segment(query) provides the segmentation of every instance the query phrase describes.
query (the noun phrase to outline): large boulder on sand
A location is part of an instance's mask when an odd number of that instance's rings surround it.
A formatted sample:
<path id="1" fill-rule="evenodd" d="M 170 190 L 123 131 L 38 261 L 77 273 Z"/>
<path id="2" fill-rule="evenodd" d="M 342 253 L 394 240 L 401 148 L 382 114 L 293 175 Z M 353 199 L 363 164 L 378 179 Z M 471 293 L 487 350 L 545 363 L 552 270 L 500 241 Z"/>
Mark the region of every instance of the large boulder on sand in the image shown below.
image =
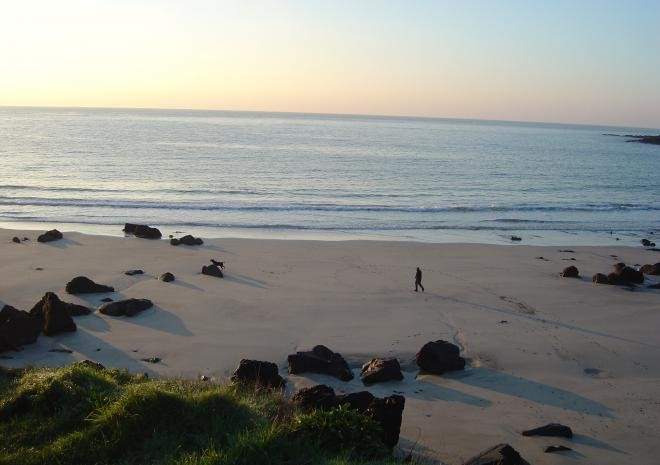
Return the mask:
<path id="1" fill-rule="evenodd" d="M 650 275 L 660 275 L 660 263 L 657 263 L 653 264 L 647 264 L 641 267 L 640 270 L 643 274 Z"/>
<path id="2" fill-rule="evenodd" d="M 557 423 L 551 423 L 546 425 L 532 429 L 521 432 L 523 436 L 548 436 L 557 437 L 572 438 L 573 434 L 571 428 L 567 426 Z"/>
<path id="3" fill-rule="evenodd" d="M 443 340 L 429 342 L 424 345 L 416 355 L 416 362 L 420 369 L 427 372 L 440 375 L 446 372 L 465 369 L 465 360 L 460 355 L 460 348 L 456 345 Z"/>
<path id="4" fill-rule="evenodd" d="M 322 345 L 317 345 L 310 351 L 300 351 L 288 356 L 288 365 L 289 373 L 294 374 L 299 374 L 307 372 L 326 374 L 337 378 L 343 381 L 348 381 L 353 379 L 353 375 L 345 359 L 339 354 Z"/>
<path id="5" fill-rule="evenodd" d="M 65 289 L 67 293 L 72 294 L 80 294 L 97 293 L 114 292 L 114 288 L 110 286 L 99 284 L 84 276 L 79 276 L 74 278 L 66 284 Z"/>
<path id="6" fill-rule="evenodd" d="M 67 302 L 61 301 L 56 294 L 49 292 L 42 297 L 40 301 L 35 304 L 30 311 L 30 313 L 37 318 L 42 319 L 45 313 L 45 306 L 50 305 L 62 306 L 69 315 L 74 316 L 81 316 L 90 314 L 92 310 L 85 306 Z"/>
<path id="7" fill-rule="evenodd" d="M 77 308 L 81 306 L 66 303 L 60 300 L 56 294 L 48 291 L 42 298 L 30 311 L 30 315 L 42 324 L 43 333 L 48 336 L 52 336 L 64 332 L 73 332 L 77 329 L 70 312 L 69 305 Z"/>
<path id="8" fill-rule="evenodd" d="M 562 277 L 573 278 L 578 278 L 579 276 L 579 272 L 577 267 L 573 266 L 569 266 L 565 268 L 564 269 L 561 274 Z"/>
<path id="9" fill-rule="evenodd" d="M 41 326 L 39 321 L 31 316 L 28 312 L 20 310 L 8 305 L 5 305 L 0 311 L 0 352 L 7 350 L 17 350 L 23 345 L 34 343 L 41 331 Z"/>
<path id="10" fill-rule="evenodd" d="M 42 243 L 51 242 L 57 240 L 64 238 L 63 237 L 62 233 L 57 230 L 58 229 L 55 229 L 48 231 L 38 236 L 37 240 Z"/>
<path id="11" fill-rule="evenodd" d="M 403 380 L 400 364 L 396 358 L 384 359 L 379 359 L 375 358 L 368 362 L 362 366 L 361 376 L 362 382 L 366 385 L 383 382 L 392 381 L 398 381 Z"/>
<path id="12" fill-rule="evenodd" d="M 136 237 L 148 239 L 161 239 L 162 235 L 159 229 L 147 225 L 126 223 L 123 229 L 124 233 L 135 235 Z"/>
<path id="13" fill-rule="evenodd" d="M 514 448 L 507 444 L 499 444 L 482 452 L 476 456 L 467 461 L 462 465 L 531 465 L 526 460 L 522 458 L 518 452 Z"/>
<path id="14" fill-rule="evenodd" d="M 383 443 L 389 447 L 394 447 L 399 439 L 402 416 L 405 405 L 405 400 L 403 396 L 395 395 L 383 398 L 377 398 L 367 391 L 357 392 L 339 396 L 335 395 L 334 391 L 331 387 L 324 385 L 319 385 L 299 390 L 292 398 L 293 402 L 305 409 L 330 409 L 342 405 L 346 405 L 350 408 L 371 418 L 381 426 Z"/>
<path id="15" fill-rule="evenodd" d="M 99 312 L 106 315 L 113 316 L 126 316 L 130 317 L 135 315 L 140 312 L 152 307 L 153 303 L 148 299 L 138 299 L 133 298 L 125 300 L 110 302 L 99 307 Z"/>
<path id="16" fill-rule="evenodd" d="M 235 383 L 240 384 L 257 387 L 273 389 L 280 389 L 284 388 L 286 381 L 279 375 L 279 371 L 277 365 L 271 362 L 243 359 L 231 377 L 231 381 Z"/>

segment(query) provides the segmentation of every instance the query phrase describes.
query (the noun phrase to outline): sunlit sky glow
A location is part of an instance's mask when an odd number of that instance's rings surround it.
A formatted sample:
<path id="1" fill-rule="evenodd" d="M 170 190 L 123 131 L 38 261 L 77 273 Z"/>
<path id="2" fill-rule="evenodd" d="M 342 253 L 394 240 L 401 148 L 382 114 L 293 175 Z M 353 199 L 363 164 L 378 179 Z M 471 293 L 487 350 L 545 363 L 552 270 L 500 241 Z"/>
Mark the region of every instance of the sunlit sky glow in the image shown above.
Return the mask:
<path id="1" fill-rule="evenodd" d="M 660 1 L 651 1 L 413 1 L 335 1 L 86 0 L 20 0 L 0 3 L 0 105 L 189 108 L 403 115 L 612 124 L 660 128 Z"/>

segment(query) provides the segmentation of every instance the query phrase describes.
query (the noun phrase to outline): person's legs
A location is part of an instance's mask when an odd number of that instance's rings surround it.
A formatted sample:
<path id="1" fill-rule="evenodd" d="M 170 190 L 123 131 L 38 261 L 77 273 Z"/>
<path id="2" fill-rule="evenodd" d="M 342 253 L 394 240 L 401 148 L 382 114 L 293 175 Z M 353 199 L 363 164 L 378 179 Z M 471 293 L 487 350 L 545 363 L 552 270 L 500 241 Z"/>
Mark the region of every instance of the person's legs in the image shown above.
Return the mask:
<path id="1" fill-rule="evenodd" d="M 418 285 L 419 283 L 416 279 L 415 284 L 415 292 L 418 292 Z"/>
<path id="2" fill-rule="evenodd" d="M 419 286 L 421 287 L 422 292 L 423 292 L 425 291 L 424 286 L 420 283 L 422 282 L 419 282 Z"/>

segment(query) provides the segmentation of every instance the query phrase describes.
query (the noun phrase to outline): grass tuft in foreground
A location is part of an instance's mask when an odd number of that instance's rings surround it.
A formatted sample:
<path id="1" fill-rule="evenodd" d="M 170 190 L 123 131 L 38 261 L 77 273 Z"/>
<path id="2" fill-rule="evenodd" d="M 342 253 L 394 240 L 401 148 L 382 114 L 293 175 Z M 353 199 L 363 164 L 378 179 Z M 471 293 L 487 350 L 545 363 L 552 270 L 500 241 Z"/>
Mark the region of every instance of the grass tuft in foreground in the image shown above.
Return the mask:
<path id="1" fill-rule="evenodd" d="M 60 369 L 29 369 L 17 371 L 0 370 L 0 465 L 57 464 L 251 464 L 318 464 L 347 465 L 373 463 L 394 463 L 389 451 L 381 442 L 379 426 L 369 418 L 343 407 L 328 411 L 301 412 L 278 393 L 258 392 L 234 386 L 176 380 L 154 380 L 117 370 L 100 369 L 80 362 Z"/>

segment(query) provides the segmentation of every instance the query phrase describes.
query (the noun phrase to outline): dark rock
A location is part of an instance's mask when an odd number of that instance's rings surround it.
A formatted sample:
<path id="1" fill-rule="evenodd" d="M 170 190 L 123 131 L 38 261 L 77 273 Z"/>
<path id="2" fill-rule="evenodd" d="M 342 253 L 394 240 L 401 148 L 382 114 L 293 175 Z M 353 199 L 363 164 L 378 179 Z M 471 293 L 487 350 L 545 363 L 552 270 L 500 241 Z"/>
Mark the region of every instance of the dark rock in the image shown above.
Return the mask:
<path id="1" fill-rule="evenodd" d="M 171 273 L 170 272 L 166 272 L 161 275 L 159 279 L 162 281 L 167 282 L 171 282 L 175 280 L 175 276 Z"/>
<path id="2" fill-rule="evenodd" d="M 16 243 L 20 244 L 21 242 L 20 238 L 16 237 L 13 237 L 12 240 L 15 244 Z"/>
<path id="3" fill-rule="evenodd" d="M 566 451 L 572 451 L 572 449 L 568 447 L 561 445 L 551 445 L 547 447 L 546 447 L 544 451 L 546 453 L 550 453 Z"/>
<path id="4" fill-rule="evenodd" d="M 210 261 L 212 264 L 217 266 L 223 269 L 225 268 L 224 263 L 223 261 L 218 261 L 214 259 L 210 259 Z"/>
<path id="5" fill-rule="evenodd" d="M 640 270 L 643 274 L 650 275 L 660 275 L 660 263 L 657 263 L 653 264 L 647 264 L 641 267 Z"/>
<path id="6" fill-rule="evenodd" d="M 94 369 L 99 370 L 104 370 L 105 366 L 100 363 L 96 362 L 87 359 L 76 363 L 77 364 Z"/>
<path id="7" fill-rule="evenodd" d="M 660 135 L 656 136 L 648 135 L 650 136 L 640 135 L 626 135 L 625 137 L 633 138 L 632 140 L 628 140 L 625 142 L 634 142 L 648 144 L 656 145 L 660 145 Z"/>
<path id="8" fill-rule="evenodd" d="M 162 235 L 159 229 L 146 225 L 126 223 L 123 231 L 128 234 L 132 234 L 139 238 L 152 239 L 161 239 Z"/>
<path id="9" fill-rule="evenodd" d="M 640 284 L 644 282 L 644 276 L 642 272 L 626 266 L 619 270 L 615 272 L 623 283 L 627 284 L 629 283 Z"/>
<path id="10" fill-rule="evenodd" d="M 609 284 L 608 276 L 602 273 L 598 273 L 593 276 L 592 280 L 594 283 L 601 284 Z"/>
<path id="11" fill-rule="evenodd" d="M 301 389 L 292 397 L 292 401 L 303 408 L 308 410 L 315 409 L 323 409 L 325 410 L 333 408 L 339 405 L 338 400 L 333 389 L 329 386 L 320 384 L 312 387 Z"/>
<path id="12" fill-rule="evenodd" d="M 111 302 L 115 300 L 109 297 L 107 297 L 102 299 L 101 298 L 101 302 Z"/>
<path id="13" fill-rule="evenodd" d="M 362 382 L 366 385 L 383 382 L 392 381 L 399 381 L 403 379 L 399 362 L 396 358 L 392 358 L 388 359 L 374 359 L 363 365 L 361 375 Z"/>
<path id="14" fill-rule="evenodd" d="M 223 278 L 223 273 L 219 266 L 212 264 L 213 265 L 203 266 L 202 269 L 202 274 L 203 274 L 220 278 Z"/>
<path id="15" fill-rule="evenodd" d="M 626 264 L 622 262 L 619 262 L 613 265 L 615 272 L 619 272 L 626 267 Z"/>
<path id="16" fill-rule="evenodd" d="M 546 436 L 559 437 L 572 438 L 573 434 L 571 428 L 567 426 L 561 424 L 555 423 L 550 423 L 550 424 L 521 432 L 523 436 Z"/>
<path id="17" fill-rule="evenodd" d="M 515 236 L 511 236 L 510 239 L 512 241 L 521 241 L 522 239 L 521 237 Z"/>
<path id="18" fill-rule="evenodd" d="M 30 311 L 30 315 L 41 323 L 43 332 L 46 336 L 52 336 L 60 333 L 77 331 L 76 325 L 72 318 L 69 307 L 74 306 L 80 309 L 84 307 L 66 303 L 60 300 L 56 294 L 48 291 L 42 298 Z"/>
<path id="19" fill-rule="evenodd" d="M 464 465 L 531 465 L 526 460 L 522 458 L 518 452 L 514 448 L 507 444 L 499 444 L 464 462 Z"/>
<path id="20" fill-rule="evenodd" d="M 144 274 L 144 271 L 140 269 L 135 269 L 133 270 L 129 270 L 124 273 L 124 274 L 129 276 L 140 275 Z"/>
<path id="21" fill-rule="evenodd" d="M 100 313 L 111 316 L 123 316 L 123 315 L 131 317 L 153 306 L 152 300 L 144 299 L 138 299 L 133 298 L 124 300 L 107 303 L 98 308 Z"/>
<path id="22" fill-rule="evenodd" d="M 231 381 L 235 383 L 265 388 L 280 389 L 284 387 L 286 382 L 279 374 L 277 365 L 271 362 L 243 359 L 231 377 Z"/>
<path id="23" fill-rule="evenodd" d="M 647 239 L 642 239 L 641 242 L 644 247 L 655 247 L 656 245 L 656 244 Z"/>
<path id="24" fill-rule="evenodd" d="M 360 391 L 356 392 L 337 396 L 337 401 L 339 405 L 347 404 L 349 406 L 353 409 L 361 413 L 365 413 L 371 404 L 375 399 L 374 395 L 367 391 Z"/>
<path id="25" fill-rule="evenodd" d="M 172 238 L 169 243 L 174 246 L 183 245 L 194 246 L 203 244 L 203 240 L 200 238 L 196 238 L 191 235 L 186 235 L 178 239 Z"/>
<path id="26" fill-rule="evenodd" d="M 115 292 L 113 287 L 95 283 L 95 282 L 88 278 L 83 276 L 79 276 L 74 278 L 66 284 L 65 289 L 67 293 L 72 294 L 81 294 L 96 293 Z"/>
<path id="27" fill-rule="evenodd" d="M 575 253 L 574 250 L 570 249 L 560 249 L 559 252 L 566 253 Z"/>
<path id="28" fill-rule="evenodd" d="M 460 355 L 460 349 L 458 346 L 443 340 L 437 340 L 439 341 L 429 342 L 424 345 L 416 355 L 416 362 L 420 369 L 427 372 L 440 375 L 448 371 L 461 370 L 465 368 L 465 360 Z"/>
<path id="29" fill-rule="evenodd" d="M 60 348 L 53 348 L 55 349 L 50 349 L 49 352 L 60 353 L 69 353 L 67 354 L 73 353 L 73 351 L 68 349 Z"/>
<path id="30" fill-rule="evenodd" d="M 564 269 L 561 274 L 562 277 L 574 278 L 578 278 L 579 276 L 579 272 L 577 267 L 573 266 L 569 266 Z"/>
<path id="31" fill-rule="evenodd" d="M 34 343 L 41 331 L 41 326 L 39 321 L 31 316 L 28 312 L 20 310 L 8 305 L 5 305 L 0 311 L 0 352 L 7 350 L 18 350 L 21 346 Z"/>
<path id="32" fill-rule="evenodd" d="M 62 233 L 55 229 L 48 231 L 38 236 L 38 242 L 44 243 L 62 239 L 63 237 Z"/>
<path id="33" fill-rule="evenodd" d="M 317 345 L 310 351 L 300 351 L 294 354 L 288 355 L 288 361 L 289 373 L 294 374 L 299 374 L 307 372 L 326 374 L 337 378 L 343 381 L 348 381 L 353 379 L 353 375 L 347 363 L 341 355 L 322 345 Z"/>
<path id="34" fill-rule="evenodd" d="M 400 431 L 400 427 L 402 420 L 402 415 L 405 405 L 405 397 L 398 395 L 394 395 L 381 399 L 377 398 L 371 403 L 366 412 L 366 415 L 371 417 L 375 421 L 380 424 L 383 432 L 383 442 L 390 448 L 395 446 L 399 439 Z"/>
<path id="35" fill-rule="evenodd" d="M 72 303 L 61 301 L 56 294 L 49 292 L 43 296 L 41 300 L 34 305 L 30 312 L 34 317 L 41 320 L 44 318 L 45 312 L 44 306 L 48 304 L 57 306 L 59 312 L 59 306 L 71 316 L 81 316 L 90 314 L 93 310 L 88 307 Z"/>
<path id="36" fill-rule="evenodd" d="M 151 357 L 149 358 L 145 358 L 139 359 L 142 361 L 154 364 L 158 363 L 162 360 L 160 358 L 156 357 Z"/>

